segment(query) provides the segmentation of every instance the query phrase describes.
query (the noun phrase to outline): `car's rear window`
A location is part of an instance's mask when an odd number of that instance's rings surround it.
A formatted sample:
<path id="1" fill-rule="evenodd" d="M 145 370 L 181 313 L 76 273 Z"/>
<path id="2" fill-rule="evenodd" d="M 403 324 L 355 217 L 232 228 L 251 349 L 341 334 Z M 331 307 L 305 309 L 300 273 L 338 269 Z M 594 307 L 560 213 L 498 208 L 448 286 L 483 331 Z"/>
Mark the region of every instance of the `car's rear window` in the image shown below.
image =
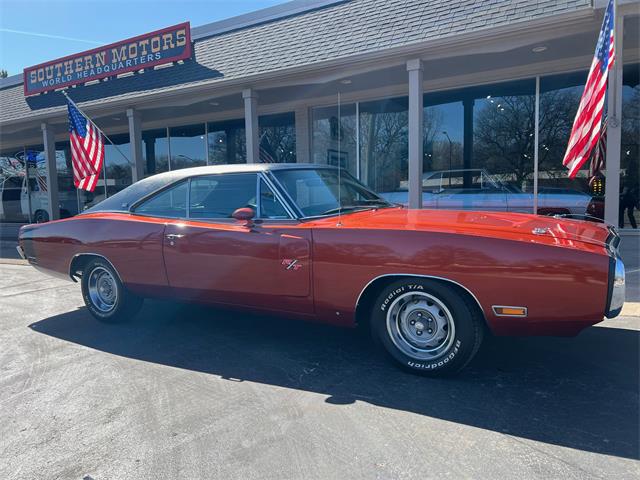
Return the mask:
<path id="1" fill-rule="evenodd" d="M 90 213 L 103 211 L 118 212 L 129 211 L 131 205 L 147 195 L 171 183 L 180 179 L 182 175 L 175 175 L 164 174 L 153 176 L 139 181 L 102 201 L 94 206 L 84 211 L 83 213 Z"/>

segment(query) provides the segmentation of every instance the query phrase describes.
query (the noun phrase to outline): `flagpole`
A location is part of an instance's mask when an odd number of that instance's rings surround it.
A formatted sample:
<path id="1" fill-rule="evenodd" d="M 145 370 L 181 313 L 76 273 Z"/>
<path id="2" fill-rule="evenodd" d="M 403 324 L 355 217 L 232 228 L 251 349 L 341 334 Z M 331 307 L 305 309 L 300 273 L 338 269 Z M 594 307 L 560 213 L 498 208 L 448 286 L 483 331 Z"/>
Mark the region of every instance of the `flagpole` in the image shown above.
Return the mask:
<path id="1" fill-rule="evenodd" d="M 78 106 L 69 96 L 65 90 L 60 91 L 74 107 L 100 132 L 106 139 L 120 154 L 127 162 L 130 166 L 132 163 L 129 159 L 118 147 L 105 133 L 105 132 L 96 125 L 87 114 L 84 113 Z"/>
<path id="2" fill-rule="evenodd" d="M 107 184 L 106 165 L 106 156 L 103 160 L 103 166 L 102 171 L 103 169 L 104 190 L 105 200 L 106 200 L 108 196 L 107 191 Z"/>
<path id="3" fill-rule="evenodd" d="M 535 97 L 534 140 L 534 168 L 533 191 L 533 214 L 536 215 L 538 211 L 539 169 L 539 117 L 540 95 L 540 76 L 537 74 L 535 84 Z"/>

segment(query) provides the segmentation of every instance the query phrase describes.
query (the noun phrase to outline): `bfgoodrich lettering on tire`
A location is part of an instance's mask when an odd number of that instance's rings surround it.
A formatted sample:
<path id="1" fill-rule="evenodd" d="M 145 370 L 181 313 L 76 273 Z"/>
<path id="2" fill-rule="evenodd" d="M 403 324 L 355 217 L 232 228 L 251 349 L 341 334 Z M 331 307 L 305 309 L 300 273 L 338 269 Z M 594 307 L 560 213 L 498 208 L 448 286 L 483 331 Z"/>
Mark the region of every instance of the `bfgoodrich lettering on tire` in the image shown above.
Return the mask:
<path id="1" fill-rule="evenodd" d="M 115 323 L 129 320 L 138 312 L 142 305 L 143 300 L 127 291 L 119 276 L 110 263 L 102 258 L 97 257 L 87 263 L 83 271 L 81 284 L 83 299 L 88 310 L 95 318 L 103 322 Z"/>
<path id="2" fill-rule="evenodd" d="M 456 289 L 434 280 L 417 278 L 407 278 L 390 283 L 380 294 L 372 306 L 371 319 L 371 328 L 372 334 L 392 357 L 405 369 L 427 375 L 444 375 L 456 372 L 463 368 L 475 355 L 482 341 L 483 331 L 482 319 L 472 304 Z"/>

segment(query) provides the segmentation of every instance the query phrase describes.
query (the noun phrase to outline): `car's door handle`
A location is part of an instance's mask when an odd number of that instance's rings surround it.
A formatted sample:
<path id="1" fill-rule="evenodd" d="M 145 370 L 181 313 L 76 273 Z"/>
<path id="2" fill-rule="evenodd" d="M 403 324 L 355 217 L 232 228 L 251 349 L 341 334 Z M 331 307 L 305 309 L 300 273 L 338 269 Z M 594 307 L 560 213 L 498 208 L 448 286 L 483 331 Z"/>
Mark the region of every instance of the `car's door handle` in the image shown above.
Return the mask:
<path id="1" fill-rule="evenodd" d="M 176 240 L 181 238 L 185 236 L 182 234 L 166 234 L 165 237 L 169 242 L 170 247 L 175 245 L 175 240 Z"/>

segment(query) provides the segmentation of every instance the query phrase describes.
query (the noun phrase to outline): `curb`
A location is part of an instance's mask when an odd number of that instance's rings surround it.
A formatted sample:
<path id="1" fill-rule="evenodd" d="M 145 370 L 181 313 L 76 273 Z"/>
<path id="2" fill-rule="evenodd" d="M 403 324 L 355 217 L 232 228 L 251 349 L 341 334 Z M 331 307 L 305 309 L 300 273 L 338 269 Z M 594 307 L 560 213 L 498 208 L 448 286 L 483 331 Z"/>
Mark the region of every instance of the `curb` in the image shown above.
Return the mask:
<path id="1" fill-rule="evenodd" d="M 622 312 L 621 310 L 620 316 L 629 316 L 640 317 L 640 302 L 626 302 L 623 307 Z"/>
<path id="2" fill-rule="evenodd" d="M 25 265 L 25 266 L 29 265 L 28 261 L 26 260 L 20 259 L 0 258 L 0 264 L 19 265 Z"/>

